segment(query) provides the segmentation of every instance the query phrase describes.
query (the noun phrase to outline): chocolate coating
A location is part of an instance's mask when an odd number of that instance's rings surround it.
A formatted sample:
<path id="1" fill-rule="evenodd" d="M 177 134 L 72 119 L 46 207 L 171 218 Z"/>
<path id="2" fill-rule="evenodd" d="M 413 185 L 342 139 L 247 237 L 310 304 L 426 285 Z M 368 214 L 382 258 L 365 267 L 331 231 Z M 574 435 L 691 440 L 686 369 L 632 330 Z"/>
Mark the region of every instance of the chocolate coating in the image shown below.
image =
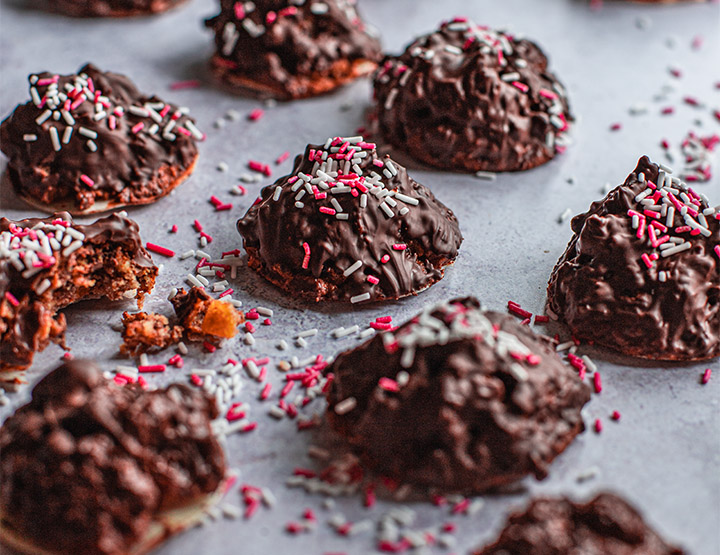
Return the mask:
<path id="1" fill-rule="evenodd" d="M 145 391 L 137 385 L 118 386 L 104 379 L 95 363 L 88 361 L 70 361 L 53 371 L 34 387 L 32 400 L 8 419 L 0 430 L 0 510 L 5 521 L 35 544 L 55 552 L 105 554 L 127 553 L 135 542 L 147 531 L 149 523 L 161 511 L 191 504 L 196 499 L 217 489 L 225 476 L 224 452 L 211 432 L 210 420 L 218 416 L 214 401 L 182 384 L 174 384 L 162 390 Z"/>
<path id="2" fill-rule="evenodd" d="M 178 107 L 153 96 L 145 96 L 123 75 L 102 71 L 89 64 L 79 70 L 78 75 L 57 76 L 46 72 L 30 76 L 30 89 L 36 91 L 35 99 L 19 106 L 0 124 L 0 148 L 9 159 L 8 174 L 17 193 L 34 205 L 49 211 L 65 209 L 74 214 L 100 212 L 116 206 L 146 204 L 154 201 L 168 193 L 191 173 L 197 157 L 196 139 L 188 129 L 194 129 L 193 120 L 178 112 Z M 82 95 L 93 98 L 99 91 L 101 95 L 96 103 L 89 100 L 80 101 Z M 107 116 L 96 120 L 97 104 Z M 57 132 L 57 145 L 53 145 L 52 128 Z M 65 86 L 71 90 L 83 91 L 76 94 L 68 91 Z M 65 144 L 66 133 L 72 133 Z M 146 108 L 154 106 L 151 114 Z M 144 110 L 147 115 L 137 115 Z"/>
<path id="3" fill-rule="evenodd" d="M 414 181 L 404 168 L 388 157 L 379 158 L 374 144 L 366 143 L 357 136 L 353 145 L 344 139 L 328 139 L 326 145 L 309 145 L 304 155 L 296 158 L 294 171 L 263 189 L 260 198 L 236 224 L 243 238 L 249 265 L 270 281 L 290 294 L 315 300 L 372 301 L 398 298 L 416 293 L 442 278 L 445 266 L 453 262 L 462 239 L 457 220 L 452 211 L 436 199 L 430 190 Z"/>
<path id="4" fill-rule="evenodd" d="M 508 315 L 482 311 L 476 298 L 463 298 L 427 310 L 394 331 L 378 335 L 356 348 L 339 355 L 326 371 L 335 375 L 328 396 L 328 422 L 359 451 L 364 462 L 381 474 L 400 480 L 454 491 L 479 492 L 505 485 L 531 473 L 540 479 L 547 475 L 547 465 L 585 428 L 579 411 L 590 399 L 589 387 L 555 355 L 550 339 L 535 334 Z"/>
<path id="5" fill-rule="evenodd" d="M 285 0 L 257 0 L 240 4 L 232 0 L 221 0 L 221 13 L 205 22 L 215 32 L 216 53 L 212 60 L 213 69 L 220 79 L 234 88 L 256 92 L 282 99 L 296 99 L 326 93 L 349 81 L 372 72 L 381 57 L 381 47 L 376 37 L 370 33 L 355 9 L 356 0 L 308 0 L 302 3 Z"/>
<path id="6" fill-rule="evenodd" d="M 71 223 L 71 215 L 59 212 L 54 217 L 42 219 L 34 218 L 15 222 L 0 217 L 0 370 L 23 369 L 30 365 L 35 352 L 44 349 L 50 340 L 61 342 L 66 326 L 65 317 L 57 311 L 68 305 L 83 299 L 107 298 L 117 300 L 125 297 L 125 292 L 134 291 L 140 307 L 144 296 L 152 289 L 158 271 L 142 244 L 137 224 L 128 218 L 114 214 L 87 225 Z M 26 234 L 28 229 L 57 236 L 56 226 L 65 229 L 71 228 L 82 239 L 79 247 L 71 252 L 66 252 L 70 245 L 49 245 L 51 256 L 43 259 L 44 267 L 30 271 L 26 264 L 18 264 L 20 249 L 14 236 Z"/>
<path id="7" fill-rule="evenodd" d="M 185 0 L 47 0 L 48 7 L 54 11 L 76 17 L 121 17 L 157 14 L 168 10 L 185 2 Z"/>
<path id="8" fill-rule="evenodd" d="M 475 552 L 475 555 L 548 555 L 602 554 L 625 555 L 682 555 L 683 551 L 666 543 L 644 522 L 640 514 L 621 497 L 608 493 L 603 493 L 586 503 L 575 503 L 566 498 L 541 498 L 533 500 L 525 511 L 511 515 L 498 540 L 493 544 Z"/>
<path id="9" fill-rule="evenodd" d="M 381 133 L 388 142 L 426 164 L 443 169 L 465 171 L 509 171 L 524 170 L 543 164 L 564 148 L 563 135 L 572 119 L 563 87 L 549 70 L 547 58 L 534 42 L 476 25 L 461 18 L 441 25 L 438 30 L 413 41 L 400 56 L 387 56 L 374 76 L 375 113 Z"/>
<path id="10" fill-rule="evenodd" d="M 548 306 L 571 330 L 576 337 L 619 351 L 627 355 L 659 360 L 698 360 L 720 356 L 720 248 L 720 222 L 706 200 L 692 195 L 678 179 L 673 181 L 674 194 L 666 187 L 661 188 L 666 195 L 669 190 L 678 206 L 687 205 L 693 212 L 682 217 L 678 208 L 658 194 L 657 206 L 673 207 L 675 213 L 672 224 L 666 229 L 668 215 L 654 218 L 643 212 L 648 208 L 634 198 L 648 189 L 647 199 L 652 206 L 655 193 L 646 181 L 658 186 L 659 167 L 644 156 L 623 184 L 611 191 L 604 199 L 594 202 L 588 211 L 572 219 L 573 236 L 551 275 L 548 287 Z M 687 250 L 665 257 L 665 248 L 673 242 L 686 243 Z M 691 227 L 701 222 L 699 211 L 707 224 L 703 234 L 693 235 Z M 638 214 L 641 229 L 634 229 L 630 210 Z M 657 246 L 653 246 L 648 224 L 654 220 L 652 232 Z M 682 200 L 681 195 L 695 199 L 696 204 Z M 639 181 L 639 174 L 644 174 L 645 181 Z"/>

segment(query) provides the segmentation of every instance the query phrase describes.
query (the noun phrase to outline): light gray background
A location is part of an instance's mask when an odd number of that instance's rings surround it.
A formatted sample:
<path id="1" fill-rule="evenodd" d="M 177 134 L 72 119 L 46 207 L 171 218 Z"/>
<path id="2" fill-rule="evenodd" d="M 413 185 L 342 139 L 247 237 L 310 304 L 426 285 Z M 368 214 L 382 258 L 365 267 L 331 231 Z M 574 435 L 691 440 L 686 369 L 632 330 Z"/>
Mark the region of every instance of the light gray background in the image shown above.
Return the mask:
<path id="1" fill-rule="evenodd" d="M 643 153 L 662 160 L 661 137 L 676 143 L 692 128 L 711 134 L 719 131 L 708 110 L 681 105 L 682 95 L 691 94 L 720 109 L 719 16 L 718 5 L 651 6 L 609 2 L 599 13 L 589 10 L 586 3 L 567 0 L 444 1 L 416 0 L 360 0 L 365 18 L 381 30 L 385 50 L 396 53 L 415 35 L 433 30 L 441 20 L 467 14 L 479 23 L 509 28 L 536 40 L 550 57 L 552 68 L 568 88 L 572 108 L 578 119 L 569 151 L 543 167 L 527 172 L 503 175 L 491 184 L 469 176 L 415 169 L 412 174 L 457 213 L 465 238 L 458 260 L 444 280 L 419 296 L 383 306 L 323 308 L 296 304 L 244 268 L 233 286 L 246 307 L 262 305 L 276 309 L 272 328 L 260 327 L 253 349 L 234 339 L 213 355 L 193 351 L 182 371 L 172 370 L 154 383 L 183 378 L 191 367 L 218 367 L 230 356 L 269 355 L 277 362 L 276 340 L 314 326 L 322 331 L 299 356 L 318 353 L 328 356 L 358 343 L 357 339 L 332 340 L 326 332 L 341 325 L 364 324 L 384 313 L 401 322 L 425 305 L 465 293 L 479 296 L 489 308 L 502 309 L 510 298 L 536 313 L 543 309 L 547 277 L 570 237 L 569 221 L 558 225 L 557 218 L 567 207 L 577 214 L 600 196 L 604 183 L 621 183 Z M 131 76 L 142 90 L 188 106 L 207 135 L 194 176 L 167 199 L 129 212 L 139 223 L 143 239 L 181 251 L 196 247 L 196 235 L 189 225 L 197 217 L 216 240 L 206 250 L 215 254 L 241 246 L 234 224 L 256 196 L 261 184 L 250 185 L 247 197 L 231 197 L 228 192 L 251 158 L 270 163 L 285 149 L 296 155 L 310 141 L 321 142 L 329 136 L 355 133 L 369 104 L 370 88 L 362 81 L 326 97 L 276 106 L 259 123 L 236 122 L 216 131 L 212 123 L 234 108 L 244 115 L 261 103 L 229 95 L 213 85 L 206 66 L 212 41 L 201 20 L 216 13 L 216 3 L 196 0 L 155 18 L 119 20 L 76 20 L 33 10 L 20 0 L 3 0 L 0 13 L 0 113 L 4 116 L 27 97 L 26 74 L 46 70 L 70 74 L 87 61 Z M 530 494 L 566 493 L 582 498 L 608 488 L 631 500 L 664 536 L 685 546 L 692 554 L 720 553 L 720 434 L 718 404 L 719 362 L 659 367 L 584 348 L 599 364 L 606 387 L 584 411 L 588 428 L 598 416 L 606 423 L 601 436 L 587 430 L 552 466 L 549 478 L 540 483 L 528 478 L 524 494 L 488 496 L 485 508 L 473 517 L 451 518 L 459 525 L 457 554 L 492 539 L 509 511 L 523 505 Z M 320 508 L 322 499 L 281 485 L 295 466 L 310 466 L 306 447 L 320 440 L 311 433 L 296 434 L 294 421 L 273 422 L 255 400 L 260 387 L 248 380 L 243 398 L 252 404 L 260 428 L 251 434 L 228 439 L 228 463 L 242 471 L 242 481 L 271 488 L 279 499 L 278 508 L 260 511 L 252 521 L 224 521 L 183 534 L 163 546 L 158 553 L 368 553 L 375 546 L 370 533 L 346 541 L 324 525 L 329 513 Z M 118 361 L 119 334 L 111 329 L 131 303 L 86 302 L 67 310 L 67 338 L 75 356 L 94 357 L 111 369 Z M 164 267 L 146 309 L 170 313 L 165 297 L 171 287 L 180 284 L 195 263 L 156 258 Z M 385 501 L 367 511 L 358 496 L 338 500 L 337 508 L 351 520 L 376 519 L 395 504 Z M 305 506 L 317 509 L 322 524 L 317 531 L 294 538 L 282 532 L 285 522 L 299 518 Z M 53 345 L 37 357 L 28 377 L 32 384 L 57 364 L 62 351 Z M 5 188 L 0 195 L 3 216 L 18 218 L 37 215 Z M 418 528 L 448 521 L 448 511 L 417 502 Z M 207 200 L 212 193 L 235 204 L 233 211 L 215 213 Z M 11 396 L 12 405 L 0 409 L 0 421 L 30 396 L 28 387 Z M 198 90 L 169 91 L 171 82 L 198 78 L 204 83 Z M 697 187 L 720 203 L 719 179 Z M 581 484 L 576 476 L 592 466 L 600 469 L 599 477 Z M 627 109 L 636 102 L 650 106 L 648 115 L 630 116 Z M 676 87 L 664 103 L 652 100 L 667 83 Z M 699 376 L 709 365 L 716 374 L 707 386 L 699 385 Z M 690 49 L 690 41 L 697 34 L 706 39 L 700 51 Z M 683 78 L 674 80 L 667 72 L 669 64 L 683 69 Z M 282 376 L 273 369 L 269 375 L 277 394 Z M 660 106 L 678 106 L 673 116 L 659 116 Z M 292 157 L 274 172 L 276 177 L 290 170 Z M 623 413 L 620 424 L 608 420 L 613 409 Z M 610 123 L 623 122 L 622 131 L 609 132 Z M 229 163 L 228 174 L 215 170 L 222 161 Z M 172 223 L 180 227 L 178 235 L 167 234 Z M 235 490 L 227 500 L 240 503 Z M 170 354 L 150 358 L 163 363 Z"/>

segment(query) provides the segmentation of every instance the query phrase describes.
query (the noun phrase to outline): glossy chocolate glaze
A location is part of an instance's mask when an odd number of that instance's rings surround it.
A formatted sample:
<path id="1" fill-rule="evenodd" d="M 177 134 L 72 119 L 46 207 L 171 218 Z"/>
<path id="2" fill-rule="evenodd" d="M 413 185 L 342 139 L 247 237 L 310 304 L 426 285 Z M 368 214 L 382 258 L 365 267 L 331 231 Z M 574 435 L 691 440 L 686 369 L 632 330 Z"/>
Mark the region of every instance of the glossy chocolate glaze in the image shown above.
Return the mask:
<path id="1" fill-rule="evenodd" d="M 72 126 L 64 116 L 55 121 L 53 115 L 38 125 L 37 120 L 44 117 L 50 105 L 42 102 L 52 84 L 43 85 L 30 83 L 30 88 L 36 90 L 42 106 L 36 105 L 33 100 L 18 106 L 0 125 L 0 148 L 9 159 L 8 170 L 10 178 L 18 194 L 49 207 L 60 204 L 74 204 L 73 212 L 92 210 L 94 203 L 107 202 L 112 206 L 142 204 L 153 201 L 170 191 L 192 167 L 197 156 L 196 138 L 178 130 L 193 124 L 192 120 L 178 112 L 178 107 L 140 93 L 131 81 L 123 75 L 101 71 L 90 63 L 79 70 L 78 75 L 57 76 L 57 90 L 66 95 L 65 85 L 73 85 L 80 74 L 91 80 L 93 91 L 101 91 L 107 116 L 96 121 L 96 103 L 87 100 L 68 110 L 61 105 L 54 111 L 59 117 L 64 110 L 71 115 Z M 130 112 L 130 106 L 144 108 L 147 103 L 168 106 L 165 115 L 160 107 L 152 118 Z M 61 148 L 56 152 L 50 133 L 51 127 L 57 130 Z M 35 75 L 40 83 L 56 78 L 54 74 L 44 72 Z M 62 141 L 68 128 L 74 129 L 67 144 Z M 25 136 L 35 136 L 36 140 L 26 141 Z M 86 95 L 94 95 L 88 84 Z M 90 178 L 92 184 L 88 184 L 83 176 Z M 91 143 L 98 149 L 93 153 Z"/>
<path id="2" fill-rule="evenodd" d="M 0 430 L 0 512 L 13 529 L 36 545 L 55 552 L 98 554 L 128 553 L 134 542 L 141 538 L 158 512 L 186 505 L 216 490 L 224 478 L 225 464 L 223 450 L 211 432 L 210 421 L 219 415 L 214 402 L 202 393 L 182 384 L 174 384 L 160 390 L 145 391 L 137 384 L 120 386 L 103 378 L 95 362 L 77 360 L 65 363 L 40 381 L 34 389 L 31 401 L 8 419 Z"/>
<path id="3" fill-rule="evenodd" d="M 678 212 L 667 232 L 658 231 L 656 237 L 661 240 L 667 234 L 672 242 L 683 240 L 690 243 L 690 249 L 667 257 L 662 256 L 662 245 L 654 249 L 647 234 L 640 240 L 628 211 L 643 212 L 643 206 L 634 198 L 648 188 L 647 181 L 657 184 L 659 167 L 644 156 L 623 184 L 611 191 L 604 199 L 594 202 L 588 211 L 572 219 L 573 236 L 551 275 L 548 287 L 548 306 L 571 330 L 577 338 L 613 349 L 628 355 L 660 360 L 697 360 L 720 356 L 720 254 L 713 251 L 720 243 L 720 225 L 706 200 L 698 200 L 700 212 L 707 211 L 705 218 L 710 236 L 692 235 L 690 229 L 678 232 L 686 223 Z M 648 267 L 642 256 L 661 255 Z M 657 222 L 667 223 L 665 216 Z M 643 173 L 646 181 L 637 179 Z"/>
<path id="4" fill-rule="evenodd" d="M 237 9 L 238 3 L 233 0 L 221 0 L 221 13 L 207 20 L 205 25 L 214 31 L 216 51 L 213 65 L 223 67 L 227 75 L 245 79 L 248 86 L 280 98 L 299 98 L 330 90 L 348 78 L 356 77 L 359 62 L 370 62 L 360 73 L 365 74 L 373 70 L 381 57 L 381 47 L 376 37 L 370 33 L 357 12 L 354 0 L 308 0 L 302 3 L 285 0 L 257 0 L 240 4 L 243 8 Z M 334 82 L 318 90 L 314 83 L 326 79 Z"/>
<path id="5" fill-rule="evenodd" d="M 413 41 L 400 56 L 387 56 L 374 76 L 375 113 L 381 133 L 388 142 L 426 164 L 443 169 L 466 171 L 511 171 L 528 169 L 546 162 L 564 147 L 563 135 L 572 119 L 563 87 L 548 67 L 548 59 L 534 42 L 482 27 L 461 18 L 444 24 L 436 31 Z"/>
<path id="6" fill-rule="evenodd" d="M 249 264 L 266 278 L 290 294 L 315 300 L 334 300 L 347 301 L 365 293 L 368 301 L 399 298 L 416 293 L 442 278 L 445 265 L 453 263 L 462 240 L 457 220 L 452 211 L 435 198 L 430 190 L 414 181 L 403 167 L 386 157 L 379 157 L 373 144 L 358 142 L 367 146 L 360 153 L 365 155 L 348 175 L 360 169 L 362 183 L 351 191 L 341 194 L 333 194 L 338 182 L 329 188 L 310 195 L 298 175 L 315 176 L 318 163 L 309 156 L 325 152 L 324 145 L 309 145 L 304 155 L 297 157 L 293 172 L 263 189 L 260 198 L 237 224 L 249 257 Z M 375 191 L 382 195 L 389 191 L 403 195 L 418 204 L 409 204 L 399 199 L 391 210 L 392 218 L 380 206 L 384 201 L 370 191 L 372 179 L 383 186 Z M 333 201 L 337 201 L 349 219 L 339 220 L 336 215 L 321 212 L 319 208 L 335 211 Z M 358 260 L 362 266 L 349 275 L 344 275 Z M 388 171 L 388 164 L 397 172 L 389 178 L 382 172 Z M 310 248 L 306 268 L 302 268 L 306 255 L 304 243 Z M 367 207 L 362 209 L 362 194 L 367 196 Z M 378 279 L 377 285 L 367 281 L 369 277 Z M 355 179 L 350 178 L 344 183 L 352 183 Z M 278 189 L 279 199 L 273 199 Z M 299 201 L 300 191 L 306 191 Z M 296 202 L 303 202 L 299 209 Z"/>
<path id="7" fill-rule="evenodd" d="M 549 555 L 602 554 L 625 555 L 682 555 L 683 551 L 666 543 L 643 521 L 642 517 L 636 510 L 620 497 L 609 493 L 603 493 L 586 503 L 576 503 L 566 498 L 541 498 L 533 500 L 527 510 L 511 515 L 498 540 L 493 544 L 475 552 L 475 555 Z"/>
<path id="8" fill-rule="evenodd" d="M 508 484 L 529 474 L 545 478 L 548 464 L 585 428 L 579 411 L 590 400 L 590 388 L 557 356 L 550 340 L 517 323 L 510 315 L 482 311 L 476 298 L 463 298 L 429 308 L 394 331 L 380 334 L 354 349 L 340 354 L 325 372 L 335 374 L 328 396 L 328 422 L 359 451 L 364 462 L 378 472 L 399 480 L 452 491 L 477 492 Z M 346 412 L 342 408 L 349 398 L 355 399 L 355 407 Z M 394 383 L 388 391 L 386 379 Z"/>

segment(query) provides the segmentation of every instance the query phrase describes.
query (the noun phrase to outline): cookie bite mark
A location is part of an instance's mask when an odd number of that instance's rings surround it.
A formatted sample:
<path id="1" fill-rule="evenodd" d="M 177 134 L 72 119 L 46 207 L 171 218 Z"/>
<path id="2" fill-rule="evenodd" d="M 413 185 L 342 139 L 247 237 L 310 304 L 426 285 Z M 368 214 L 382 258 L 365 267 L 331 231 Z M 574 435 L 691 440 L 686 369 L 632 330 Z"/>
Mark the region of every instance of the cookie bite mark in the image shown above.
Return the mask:
<path id="1" fill-rule="evenodd" d="M 673 175 L 669 168 L 652 162 L 645 155 L 622 185 L 615 188 L 603 199 L 593 203 L 588 211 L 573 218 L 572 227 L 574 234 L 552 273 L 548 287 L 548 309 L 571 329 L 575 337 L 636 357 L 658 360 L 688 361 L 710 359 L 720 355 L 720 216 L 707 197 Z"/>
<path id="2" fill-rule="evenodd" d="M 475 172 L 493 172 L 526 170 L 547 162 L 568 145 L 566 134 L 572 120 L 565 89 L 548 67 L 548 60 L 540 48 L 531 41 L 475 24 L 464 17 L 441 24 L 438 30 L 418 38 L 399 56 L 387 56 L 374 75 L 374 117 L 381 133 L 387 142 L 425 164 L 447 170 Z"/>
<path id="3" fill-rule="evenodd" d="M 43 350 L 50 341 L 62 343 L 67 321 L 59 310 L 80 300 L 104 298 L 112 300 L 135 297 L 140 307 L 145 295 L 152 290 L 158 271 L 142 244 L 136 223 L 126 217 L 114 214 L 87 225 L 75 224 L 68 213 L 60 213 L 45 219 L 28 219 L 15 222 L 0 217 L 0 370 L 21 370 L 30 366 L 35 352 Z"/>
<path id="4" fill-rule="evenodd" d="M 123 75 L 101 71 L 89 63 L 74 75 L 62 76 L 45 72 L 29 76 L 30 101 L 17 107 L 0 125 L 0 147 L 9 159 L 7 173 L 16 193 L 34 207 L 50 212 L 65 210 L 76 215 L 102 212 L 121 206 L 149 204 L 164 196 L 189 177 L 195 166 L 198 153 L 196 142 L 205 138 L 184 109 L 157 98 L 140 93 L 131 81 Z"/>
<path id="5" fill-rule="evenodd" d="M 221 82 L 237 92 L 253 94 L 286 100 L 305 98 L 327 93 L 373 71 L 381 57 L 381 48 L 375 33 L 362 21 L 356 9 L 354 0 L 308 0 L 302 3 L 284 0 L 257 0 L 253 2 L 236 2 L 232 0 L 221 0 L 221 13 L 207 20 L 205 25 L 214 31 L 216 51 L 211 60 L 212 70 Z"/>
<path id="6" fill-rule="evenodd" d="M 325 371 L 335 376 L 329 389 L 327 418 L 331 426 L 358 451 L 365 465 L 384 476 L 445 491 L 478 492 L 494 489 L 533 473 L 539 480 L 547 475 L 549 463 L 585 428 L 579 411 L 590 400 L 590 388 L 555 354 L 551 341 L 514 321 L 513 316 L 483 311 L 475 298 L 462 298 L 428 308 L 396 330 L 379 334 L 356 348 L 338 355 Z"/>
<path id="7" fill-rule="evenodd" d="M 400 298 L 418 293 L 443 277 L 445 267 L 455 261 L 462 238 L 454 213 L 435 198 L 430 190 L 414 181 L 403 167 L 388 157 L 379 157 L 375 145 L 358 137 L 330 138 L 322 145 L 308 145 L 304 154 L 297 158 L 293 172 L 263 189 L 258 200 L 238 222 L 238 229 L 243 238 L 249 266 L 287 293 L 316 301 L 330 300 L 354 303 Z"/>

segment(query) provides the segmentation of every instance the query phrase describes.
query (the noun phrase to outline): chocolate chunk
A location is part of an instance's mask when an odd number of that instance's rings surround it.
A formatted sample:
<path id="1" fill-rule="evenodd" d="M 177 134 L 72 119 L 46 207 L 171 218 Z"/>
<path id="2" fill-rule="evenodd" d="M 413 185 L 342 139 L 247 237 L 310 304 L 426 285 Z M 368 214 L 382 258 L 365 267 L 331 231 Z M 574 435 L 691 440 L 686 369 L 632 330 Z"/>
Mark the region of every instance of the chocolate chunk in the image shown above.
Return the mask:
<path id="1" fill-rule="evenodd" d="M 168 318 L 160 314 L 140 312 L 133 314 L 124 311 L 122 319 L 123 329 L 122 334 L 123 342 L 120 347 L 120 352 L 134 356 L 145 352 L 161 350 L 181 341 L 183 330 L 180 326 L 170 324 Z"/>
<path id="2" fill-rule="evenodd" d="M 101 71 L 92 65 L 86 65 L 75 75 L 61 76 L 45 72 L 29 76 L 31 101 L 17 107 L 0 125 L 0 148 L 9 159 L 8 175 L 17 193 L 32 205 L 45 211 L 66 210 L 74 214 L 98 213 L 118 206 L 148 204 L 167 194 L 192 173 L 197 157 L 196 140 L 202 138 L 193 121 L 176 106 L 140 93 L 126 76 Z"/>
<path id="3" fill-rule="evenodd" d="M 720 355 L 720 225 L 717 209 L 711 207 L 706 198 L 644 156 L 623 184 L 614 189 L 603 199 L 592 204 L 588 212 L 572 219 L 573 237 L 553 270 L 548 287 L 548 308 L 570 327 L 575 337 L 622 352 L 627 355 L 658 360 L 696 360 L 709 359 Z"/>
<path id="4" fill-rule="evenodd" d="M 34 387 L 32 401 L 8 419 L 0 430 L 0 512 L 5 538 L 19 536 L 33 545 L 53 552 L 105 554 L 128 553 L 150 530 L 150 526 L 163 511 L 188 506 L 216 490 L 224 479 L 225 465 L 223 450 L 211 432 L 210 421 L 219 415 L 214 401 L 182 384 L 174 384 L 162 390 L 145 391 L 137 384 L 121 386 L 104 379 L 95 363 L 88 361 L 71 361 L 54 370 Z M 156 544 L 169 531 L 165 530 L 155 540 Z"/>
<path id="5" fill-rule="evenodd" d="M 380 43 L 357 13 L 354 0 L 308 0 L 302 3 L 285 0 L 257 0 L 243 3 L 232 0 L 221 0 L 221 13 L 205 22 L 214 31 L 216 52 L 211 61 L 213 71 L 221 81 L 240 92 L 250 92 L 280 99 L 297 99 L 326 93 L 361 76 L 367 75 L 375 69 L 381 56 Z"/>
<path id="6" fill-rule="evenodd" d="M 573 555 L 581 553 L 604 553 L 616 555 L 682 555 L 683 551 L 664 542 L 643 520 L 640 514 L 622 498 L 610 493 L 602 493 L 586 504 L 576 503 L 566 498 L 540 498 L 533 500 L 525 511 L 512 514 L 496 543 L 476 551 L 474 555 Z"/>
<path id="7" fill-rule="evenodd" d="M 403 167 L 387 157 L 379 157 L 374 144 L 364 142 L 362 137 L 328 139 L 325 145 L 308 145 L 304 155 L 296 158 L 293 173 L 262 189 L 260 198 L 236 224 L 243 238 L 249 265 L 267 279 L 291 295 L 316 300 L 335 300 L 357 302 L 394 299 L 418 293 L 443 277 L 444 267 L 454 261 L 462 239 L 457 220 L 452 211 L 436 199 L 430 190 L 414 181 Z"/>
<path id="8" fill-rule="evenodd" d="M 387 56 L 374 76 L 375 114 L 382 134 L 388 142 L 425 164 L 447 170 L 474 171 L 512 171 L 528 169 L 547 162 L 565 148 L 564 134 L 572 120 L 564 88 L 548 69 L 548 60 L 536 43 L 478 25 L 462 17 L 441 25 L 439 30 L 414 40 L 399 57 Z"/>
<path id="9" fill-rule="evenodd" d="M 50 340 L 62 342 L 66 324 L 64 316 L 57 313 L 61 309 L 80 300 L 103 298 L 118 300 L 133 294 L 141 307 L 144 296 L 152 290 L 158 271 L 142 244 L 136 222 L 115 213 L 86 226 L 74 223 L 68 213 L 58 213 L 53 217 L 42 219 L 28 219 L 15 222 L 0 217 L 0 370 L 25 369 L 31 364 L 35 352 L 44 349 Z"/>
<path id="10" fill-rule="evenodd" d="M 186 0 L 46 0 L 46 4 L 49 9 L 64 14 L 76 17 L 122 17 L 157 14 L 169 10 L 181 4 Z"/>
<path id="11" fill-rule="evenodd" d="M 378 472 L 395 479 L 451 491 L 480 492 L 508 484 L 532 472 L 538 479 L 546 477 L 548 464 L 585 428 L 579 411 L 590 400 L 590 389 L 555 353 L 550 340 L 515 322 L 510 315 L 482 311 L 476 298 L 462 298 L 428 308 L 395 331 L 380 334 L 356 348 L 339 355 L 326 371 L 335 375 L 328 396 L 328 422 L 360 452 L 363 462 Z"/>

